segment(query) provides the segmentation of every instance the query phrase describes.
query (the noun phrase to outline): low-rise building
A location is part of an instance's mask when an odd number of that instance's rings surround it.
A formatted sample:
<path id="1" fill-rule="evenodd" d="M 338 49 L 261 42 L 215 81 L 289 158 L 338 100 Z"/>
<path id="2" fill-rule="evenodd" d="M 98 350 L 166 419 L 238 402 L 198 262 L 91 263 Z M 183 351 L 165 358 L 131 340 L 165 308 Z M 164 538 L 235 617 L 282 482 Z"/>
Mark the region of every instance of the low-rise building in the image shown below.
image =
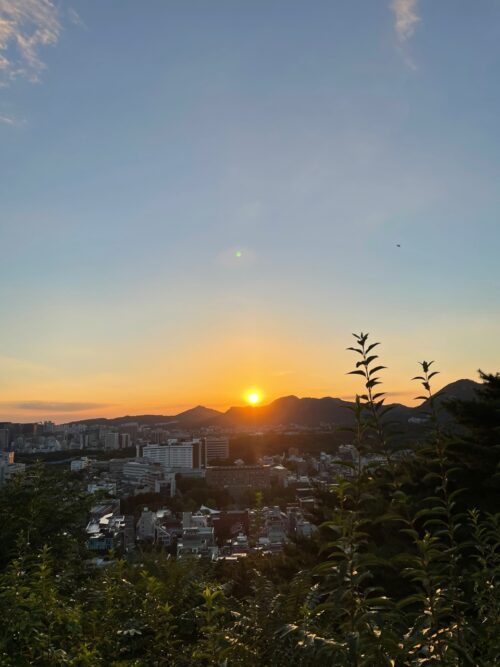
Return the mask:
<path id="1" fill-rule="evenodd" d="M 266 465 L 241 465 L 237 466 L 208 466 L 206 469 L 206 479 L 207 485 L 222 488 L 242 490 L 247 489 L 258 489 L 270 487 L 270 466 Z"/>
<path id="2" fill-rule="evenodd" d="M 138 486 L 147 486 L 154 490 L 155 481 L 163 477 L 163 471 L 160 465 L 143 459 L 127 461 L 123 466 L 121 476 L 123 481 Z"/>
<path id="3" fill-rule="evenodd" d="M 87 484 L 87 493 L 91 494 L 103 492 L 109 495 L 116 495 L 117 490 L 117 486 L 115 482 L 104 480 L 97 480 L 91 482 Z"/>
<path id="4" fill-rule="evenodd" d="M 278 506 L 268 508 L 263 508 L 263 517 L 264 521 L 263 532 L 269 543 L 275 547 L 279 545 L 283 546 L 287 541 L 287 516 L 282 512 Z"/>
<path id="5" fill-rule="evenodd" d="M 156 533 L 156 512 L 149 510 L 146 506 L 143 510 L 136 526 L 136 533 L 137 539 L 145 541 L 154 541 Z"/>
<path id="6" fill-rule="evenodd" d="M 240 533 L 230 541 L 230 549 L 231 555 L 246 554 L 250 551 L 250 547 L 248 537 L 245 533 Z"/>
<path id="7" fill-rule="evenodd" d="M 106 553 L 110 551 L 122 551 L 125 547 L 125 534 L 126 522 L 124 516 L 111 512 L 98 517 L 92 516 L 87 526 L 87 548 L 94 553 Z"/>
<path id="8" fill-rule="evenodd" d="M 177 543 L 177 557 L 190 556 L 198 556 L 212 559 L 216 559 L 218 555 L 218 548 L 215 542 L 215 535 L 213 526 L 209 525 L 209 517 L 205 515 L 194 515 L 186 511 L 183 515 L 183 525 L 182 534 Z"/>
<path id="9" fill-rule="evenodd" d="M 290 471 L 285 467 L 281 463 L 276 465 L 272 465 L 270 471 L 270 479 L 275 482 L 279 486 L 284 487 L 288 487 L 288 479 L 290 475 Z"/>
<path id="10" fill-rule="evenodd" d="M 89 468 L 92 462 L 88 457 L 83 457 L 79 459 L 72 460 L 70 464 L 70 470 L 73 472 L 78 472 L 83 470 Z"/>
<path id="11" fill-rule="evenodd" d="M 214 528 L 216 540 L 219 544 L 225 540 L 232 538 L 242 533 L 248 534 L 249 530 L 249 514 L 248 510 L 228 510 L 226 511 L 218 511 L 211 514 L 210 519 L 211 524 Z"/>

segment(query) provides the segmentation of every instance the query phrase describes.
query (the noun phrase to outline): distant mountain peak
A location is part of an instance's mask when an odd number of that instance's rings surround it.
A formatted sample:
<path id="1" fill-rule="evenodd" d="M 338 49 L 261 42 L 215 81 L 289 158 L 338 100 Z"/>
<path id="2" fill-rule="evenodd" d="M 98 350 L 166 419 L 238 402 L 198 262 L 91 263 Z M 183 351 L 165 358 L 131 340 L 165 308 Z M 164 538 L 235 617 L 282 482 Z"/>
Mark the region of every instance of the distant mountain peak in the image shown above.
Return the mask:
<path id="1" fill-rule="evenodd" d="M 302 400 L 304 400 L 294 395 L 287 395 L 289 396 L 284 396 L 276 399 L 270 404 L 272 405 L 288 403 L 296 403 Z"/>
<path id="2" fill-rule="evenodd" d="M 205 421 L 209 419 L 221 416 L 223 413 L 218 411 L 198 404 L 195 408 L 191 408 L 176 415 L 175 419 L 181 421 L 185 420 L 198 421 Z"/>
<path id="3" fill-rule="evenodd" d="M 129 421 L 137 421 L 143 424 L 158 424 L 168 422 L 175 424 L 177 428 L 195 429 L 207 426 L 215 426 L 223 428 L 252 428 L 285 426 L 294 424 L 309 427 L 319 426 L 320 424 L 343 425 L 352 422 L 352 413 L 347 407 L 352 406 L 352 402 L 338 398 L 330 397 L 315 398 L 309 397 L 300 398 L 295 395 L 288 395 L 276 399 L 268 405 L 244 406 L 234 406 L 224 412 L 198 405 L 174 416 L 144 415 L 121 417 L 110 419 L 92 419 L 82 420 L 78 423 L 104 423 L 115 425 Z M 467 400 L 474 398 L 477 390 L 481 385 L 473 380 L 461 379 L 448 384 L 434 393 L 440 402 L 456 399 Z M 429 402 L 425 401 L 418 406 L 412 407 L 394 403 L 392 415 L 398 421 L 406 422 L 412 416 L 418 417 L 426 408 Z"/>

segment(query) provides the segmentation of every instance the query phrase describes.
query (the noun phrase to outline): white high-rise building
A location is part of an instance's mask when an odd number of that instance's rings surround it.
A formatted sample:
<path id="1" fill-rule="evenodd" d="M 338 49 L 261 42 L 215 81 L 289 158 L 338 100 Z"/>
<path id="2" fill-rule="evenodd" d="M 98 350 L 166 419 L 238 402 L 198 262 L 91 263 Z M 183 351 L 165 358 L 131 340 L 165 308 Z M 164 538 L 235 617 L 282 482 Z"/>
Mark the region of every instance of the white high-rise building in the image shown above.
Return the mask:
<path id="1" fill-rule="evenodd" d="M 165 469 L 173 469 L 182 468 L 193 469 L 193 442 L 181 442 L 179 443 L 164 445 L 152 444 L 144 446 L 143 451 L 143 457 L 158 463 Z"/>

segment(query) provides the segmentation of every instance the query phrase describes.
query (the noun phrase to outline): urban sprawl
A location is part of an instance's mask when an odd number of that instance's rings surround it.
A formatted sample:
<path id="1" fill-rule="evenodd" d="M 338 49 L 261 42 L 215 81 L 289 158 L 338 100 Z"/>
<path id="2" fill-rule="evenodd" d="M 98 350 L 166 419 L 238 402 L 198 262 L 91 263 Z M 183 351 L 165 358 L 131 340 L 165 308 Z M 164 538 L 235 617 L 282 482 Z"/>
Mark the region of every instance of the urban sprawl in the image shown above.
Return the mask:
<path id="1" fill-rule="evenodd" d="M 271 555 L 281 552 L 289 540 L 311 537 L 317 529 L 314 520 L 316 490 L 329 487 L 341 477 L 350 477 L 355 467 L 380 466 L 386 463 L 382 455 L 371 454 L 363 458 L 351 444 L 340 445 L 335 455 L 322 452 L 317 456 L 300 453 L 297 447 L 290 447 L 280 455 L 262 456 L 255 465 L 231 459 L 230 434 L 222 432 L 188 432 L 169 429 L 167 425 L 145 426 L 136 422 L 125 422 L 117 426 L 81 423 L 61 425 L 49 421 L 35 424 L 0 424 L 0 486 L 16 475 L 24 474 L 30 463 L 16 461 L 16 455 L 39 455 L 47 464 L 66 466 L 73 474 L 82 476 L 88 493 L 95 496 L 87 527 L 87 546 L 96 565 L 104 565 L 116 555 L 131 553 L 140 545 L 157 545 L 178 558 L 192 556 L 216 560 L 222 559 L 235 560 L 255 551 Z M 180 481 L 204 484 L 209 489 L 224 490 L 232 502 L 224 508 L 202 504 L 196 508 L 174 510 L 168 507 L 168 500 L 178 496 Z M 261 498 L 274 490 L 278 496 L 286 490 L 287 503 L 264 505 Z M 154 503 L 134 505 L 130 512 L 130 499 L 141 499 L 146 494 Z M 57 460 L 47 460 L 49 454 L 67 452 Z"/>

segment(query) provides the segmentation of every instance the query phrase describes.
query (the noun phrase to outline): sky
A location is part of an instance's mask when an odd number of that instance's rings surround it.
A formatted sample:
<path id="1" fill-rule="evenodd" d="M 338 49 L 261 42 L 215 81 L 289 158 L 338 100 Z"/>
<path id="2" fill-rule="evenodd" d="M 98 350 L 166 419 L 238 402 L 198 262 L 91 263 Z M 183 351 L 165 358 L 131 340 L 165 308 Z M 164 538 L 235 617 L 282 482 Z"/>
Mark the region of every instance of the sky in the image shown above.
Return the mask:
<path id="1" fill-rule="evenodd" d="M 243 403 L 249 390 L 257 390 L 265 403 L 283 395 L 350 397 L 361 390 L 357 377 L 345 375 L 353 365 L 351 332 L 369 331 L 385 366 L 384 387 L 392 399 L 413 405 L 418 361 L 436 359 L 436 388 L 459 378 L 500 370 L 498 347 L 500 328 L 500 131 L 500 3 L 496 0 L 207 0 L 59 0 L 0 0 L 0 420 L 27 421 L 145 413 L 172 414 L 198 404 L 220 409 Z"/>

